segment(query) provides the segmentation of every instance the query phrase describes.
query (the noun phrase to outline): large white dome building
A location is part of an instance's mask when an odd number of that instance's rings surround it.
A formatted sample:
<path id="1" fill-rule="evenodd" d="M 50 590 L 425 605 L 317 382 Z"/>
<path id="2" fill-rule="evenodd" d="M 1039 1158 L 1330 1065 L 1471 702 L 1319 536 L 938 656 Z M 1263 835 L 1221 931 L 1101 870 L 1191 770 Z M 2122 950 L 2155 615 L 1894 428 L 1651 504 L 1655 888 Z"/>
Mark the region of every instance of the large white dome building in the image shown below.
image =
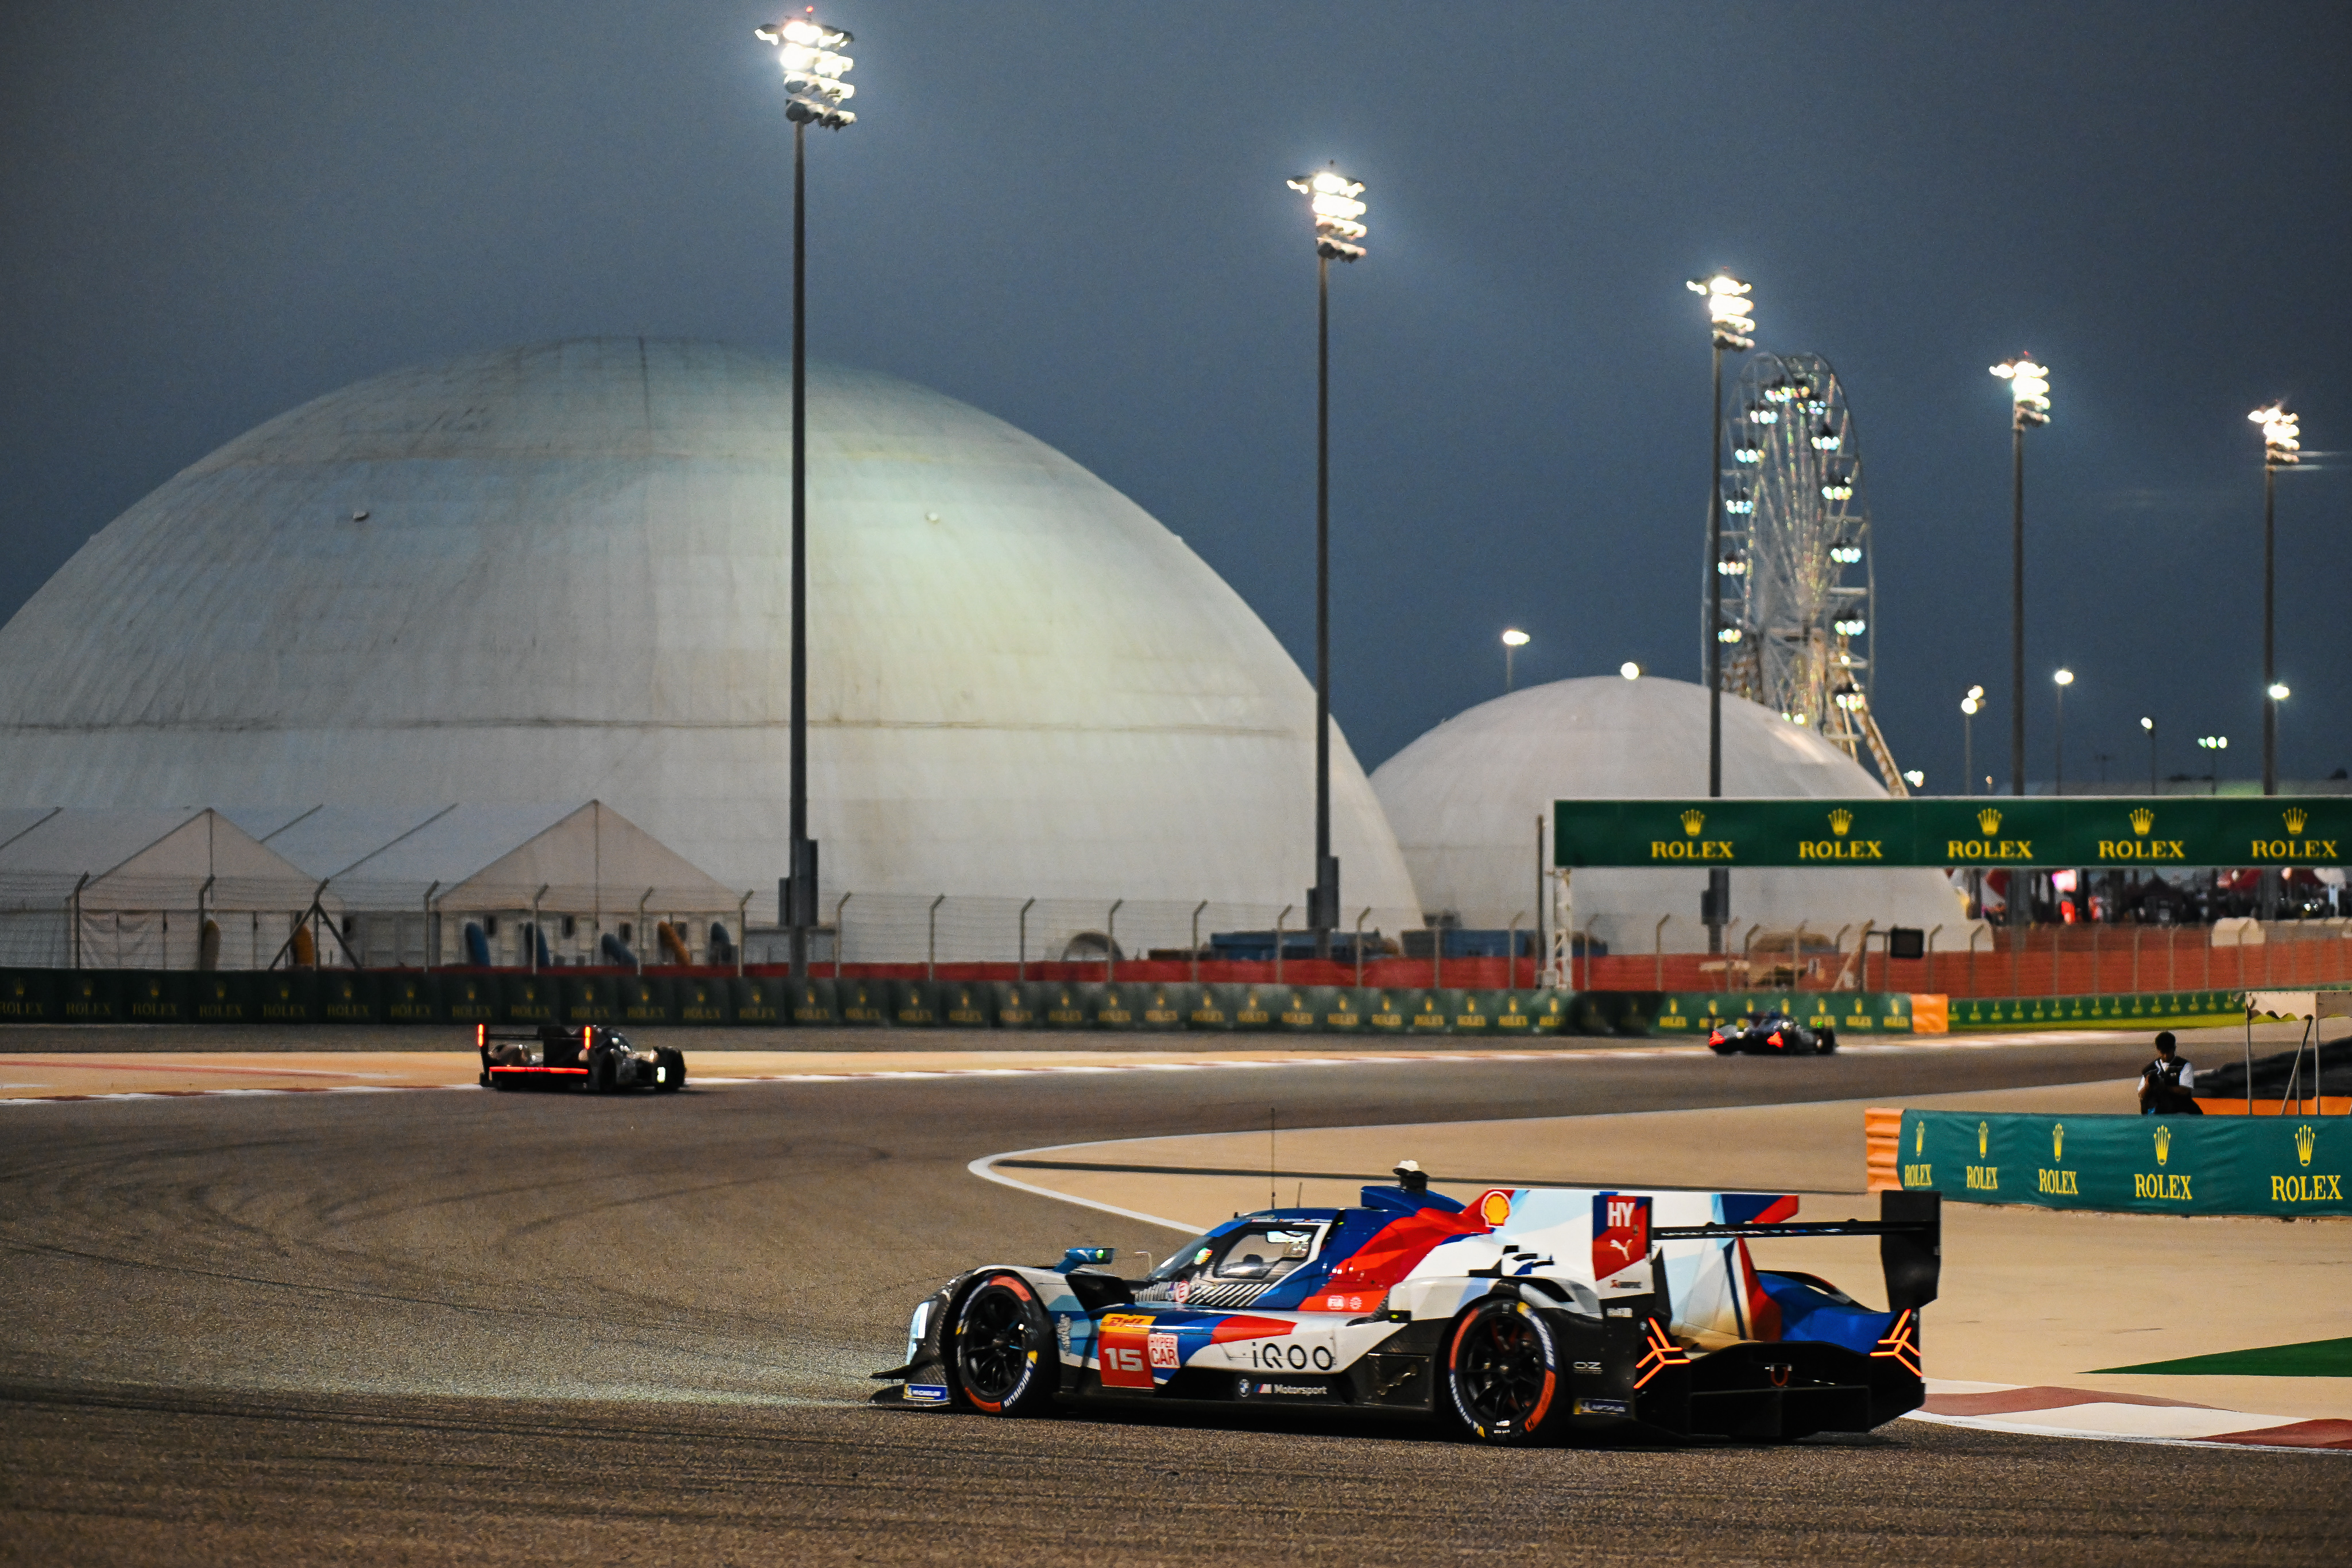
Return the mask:
<path id="1" fill-rule="evenodd" d="M 1706 795 L 1708 691 L 1699 685 L 1646 676 L 1574 678 L 1522 690 L 1470 709 L 1422 736 L 1378 768 L 1372 778 L 1427 911 L 1454 913 L 1466 926 L 1502 927 L 1516 912 L 1530 925 L 1538 896 L 1537 826 L 1561 799 L 1679 799 Z M 1966 945 L 1962 904 L 1935 869 L 1835 870 L 1757 869 L 1732 872 L 1733 943 L 1750 926 L 1830 936 L 1846 925 L 1850 950 L 1863 924 L 1945 928 L 1938 948 Z M 1816 734 L 1755 704 L 1726 695 L 1722 710 L 1725 797 L 1769 799 L 1881 797 L 1886 792 L 1862 767 Z M 1575 924 L 1617 952 L 1705 950 L 1700 899 L 1706 872 L 1591 868 L 1572 873 Z"/>
<path id="2" fill-rule="evenodd" d="M 345 388 L 267 423 L 178 475 L 90 539 L 0 632 L 0 807 L 331 804 L 347 808 L 602 800 L 730 887 L 768 891 L 784 869 L 789 674 L 790 368 L 722 345 L 622 338 L 530 346 L 401 371 Z M 1312 880 L 1313 692 L 1245 602 L 1174 535 L 1074 461 L 993 417 L 923 388 L 872 372 L 810 368 L 812 819 L 827 891 L 1294 904 Z M 1334 835 L 1349 902 L 1393 930 L 1419 907 L 1398 849 L 1358 762 L 1336 745 Z"/>

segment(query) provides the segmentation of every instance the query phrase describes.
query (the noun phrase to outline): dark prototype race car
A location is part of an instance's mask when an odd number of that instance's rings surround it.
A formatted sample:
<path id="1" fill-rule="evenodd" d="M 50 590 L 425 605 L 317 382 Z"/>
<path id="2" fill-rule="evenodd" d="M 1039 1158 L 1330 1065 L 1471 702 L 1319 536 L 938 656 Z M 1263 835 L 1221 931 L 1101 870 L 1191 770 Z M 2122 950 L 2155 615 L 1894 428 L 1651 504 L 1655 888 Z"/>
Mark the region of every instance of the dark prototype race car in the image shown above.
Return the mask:
<path id="1" fill-rule="evenodd" d="M 995 1264 L 961 1273 L 914 1310 L 904 1364 L 873 1376 L 902 1386 L 876 1396 L 1006 1417 L 1045 1413 L 1061 1402 L 1110 1400 L 1309 1406 L 1438 1419 L 1486 1444 L 1521 1445 L 1571 1435 L 1769 1439 L 1870 1430 L 1921 1405 L 1920 1310 L 1937 1295 L 1940 1228 L 1937 1194 L 1884 1192 L 1880 1220 L 1797 1223 L 1794 1196 L 1554 1189 L 1491 1189 L 1466 1207 L 1418 1186 L 1364 1186 L 1360 1207 L 1271 1209 L 1239 1217 L 1199 1238 L 1142 1280 L 1110 1272 L 1111 1249 L 1073 1247 L 1055 1267 Z M 1877 1235 L 1890 1310 L 1874 1312 L 1815 1275 L 1757 1267 L 1748 1239 Z"/>
<path id="2" fill-rule="evenodd" d="M 1711 1030 L 1708 1043 L 1717 1054 L 1780 1054 L 1784 1055 L 1831 1054 L 1836 1050 L 1835 1030 L 1825 1027 L 1817 1030 L 1800 1024 L 1783 1012 L 1767 1012 L 1747 1016 Z"/>
<path id="3" fill-rule="evenodd" d="M 643 1088 L 672 1092 L 685 1086 L 686 1068 L 682 1053 L 673 1049 L 639 1049 L 616 1030 L 594 1025 L 570 1027 L 548 1024 L 530 1030 L 499 1030 L 478 1024 L 477 1038 L 481 1061 L 480 1086 L 495 1089 L 541 1088 L 581 1089 L 594 1092 Z"/>

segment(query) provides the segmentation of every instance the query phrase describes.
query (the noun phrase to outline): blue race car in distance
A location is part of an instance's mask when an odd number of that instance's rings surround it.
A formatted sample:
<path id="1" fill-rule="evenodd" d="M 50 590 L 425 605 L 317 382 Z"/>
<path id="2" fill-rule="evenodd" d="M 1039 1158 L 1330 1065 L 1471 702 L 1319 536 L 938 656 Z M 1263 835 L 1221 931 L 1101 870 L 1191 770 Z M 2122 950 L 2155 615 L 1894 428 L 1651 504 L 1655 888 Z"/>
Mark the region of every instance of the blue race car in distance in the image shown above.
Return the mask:
<path id="1" fill-rule="evenodd" d="M 1920 1312 L 1937 1294 L 1940 1228 L 1937 1194 L 1883 1192 L 1878 1221 L 1797 1222 L 1793 1195 L 1492 1188 L 1466 1206 L 1427 1190 L 1416 1169 L 1399 1167 L 1407 1185 L 1363 1186 L 1358 1207 L 1263 1209 L 1213 1228 L 1139 1281 L 1110 1272 L 1111 1249 L 1074 1247 L 1053 1267 L 995 1263 L 962 1272 L 915 1308 L 903 1365 L 873 1375 L 906 1403 L 1007 1416 L 1044 1414 L 1063 1401 L 1233 1404 L 1339 1409 L 1443 1420 L 1477 1441 L 1515 1446 L 1575 1434 L 1773 1439 L 1874 1428 L 1921 1405 Z M 1757 1267 L 1749 1239 L 1879 1236 L 1889 1310 L 1875 1312 L 1814 1275 Z"/>
<path id="2" fill-rule="evenodd" d="M 1717 1054 L 1804 1055 L 1834 1053 L 1836 1047 L 1835 1030 L 1826 1027 L 1815 1030 L 1782 1012 L 1769 1011 L 1743 1017 L 1710 1030 L 1708 1044 Z"/>

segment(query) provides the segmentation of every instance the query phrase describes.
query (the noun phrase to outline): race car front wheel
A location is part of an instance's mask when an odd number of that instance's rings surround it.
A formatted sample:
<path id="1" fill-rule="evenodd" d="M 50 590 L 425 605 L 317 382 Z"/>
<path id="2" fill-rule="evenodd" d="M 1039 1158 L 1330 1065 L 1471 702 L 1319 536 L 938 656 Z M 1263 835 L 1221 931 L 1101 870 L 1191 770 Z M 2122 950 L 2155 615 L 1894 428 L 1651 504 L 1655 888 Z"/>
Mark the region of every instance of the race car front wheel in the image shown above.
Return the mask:
<path id="1" fill-rule="evenodd" d="M 1471 1437 L 1500 1447 L 1535 1443 L 1560 1426 L 1561 1382 L 1557 1334 L 1539 1310 L 1515 1300 L 1490 1297 L 1459 1320 L 1447 1342 L 1443 1370 L 1444 1389 L 1454 1414 Z"/>
<path id="2" fill-rule="evenodd" d="M 1824 1029 L 1817 1036 L 1817 1051 L 1821 1054 L 1832 1054 L 1837 1050 L 1837 1043 L 1833 1030 Z"/>
<path id="3" fill-rule="evenodd" d="M 682 1052 L 669 1049 L 663 1049 L 656 1051 L 656 1058 L 659 1078 L 657 1088 L 666 1092 L 674 1092 L 683 1088 L 686 1081 L 686 1070 Z"/>
<path id="4" fill-rule="evenodd" d="M 966 1297 L 955 1324 L 952 1365 L 960 1393 L 973 1408 L 989 1415 L 1014 1416 L 1037 1414 L 1050 1406 L 1059 1373 L 1055 1342 L 1045 1314 L 1029 1286 L 1016 1276 L 1003 1273 L 990 1278 Z"/>

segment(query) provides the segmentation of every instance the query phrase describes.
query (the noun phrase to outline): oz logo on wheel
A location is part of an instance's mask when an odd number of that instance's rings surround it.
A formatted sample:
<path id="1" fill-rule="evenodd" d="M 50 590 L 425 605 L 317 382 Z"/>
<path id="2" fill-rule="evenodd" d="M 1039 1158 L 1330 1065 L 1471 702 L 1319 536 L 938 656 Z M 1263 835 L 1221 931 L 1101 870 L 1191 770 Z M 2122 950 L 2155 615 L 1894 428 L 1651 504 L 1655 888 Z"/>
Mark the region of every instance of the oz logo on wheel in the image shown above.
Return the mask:
<path id="1" fill-rule="evenodd" d="M 1256 1367 L 1274 1369 L 1330 1371 L 1335 1365 L 1335 1357 L 1331 1349 L 1325 1345 L 1308 1346 L 1295 1343 L 1286 1344 L 1266 1341 L 1255 1343 L 1250 1350 L 1250 1364 Z"/>

